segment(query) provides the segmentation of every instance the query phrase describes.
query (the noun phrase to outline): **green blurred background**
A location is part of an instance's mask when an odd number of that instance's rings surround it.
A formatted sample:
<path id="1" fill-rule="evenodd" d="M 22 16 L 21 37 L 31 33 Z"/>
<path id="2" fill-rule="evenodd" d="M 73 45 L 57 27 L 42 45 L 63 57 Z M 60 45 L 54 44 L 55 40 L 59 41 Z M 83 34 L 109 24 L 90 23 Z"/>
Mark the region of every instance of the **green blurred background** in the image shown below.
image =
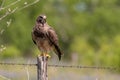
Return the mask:
<path id="1" fill-rule="evenodd" d="M 58 35 L 59 39 L 59 41 L 62 51 L 64 52 L 63 61 L 67 61 L 71 62 L 78 64 L 90 65 L 94 65 L 111 66 L 120 67 L 120 0 L 39 0 L 0 0 L 0 53 L 0 58 L 3 59 L 23 58 L 35 58 L 39 53 L 39 52 L 37 48 L 33 43 L 31 37 L 31 32 L 34 25 L 35 25 L 35 21 L 37 17 L 41 14 L 46 14 L 47 16 L 47 21 L 49 25 L 53 27 Z"/>

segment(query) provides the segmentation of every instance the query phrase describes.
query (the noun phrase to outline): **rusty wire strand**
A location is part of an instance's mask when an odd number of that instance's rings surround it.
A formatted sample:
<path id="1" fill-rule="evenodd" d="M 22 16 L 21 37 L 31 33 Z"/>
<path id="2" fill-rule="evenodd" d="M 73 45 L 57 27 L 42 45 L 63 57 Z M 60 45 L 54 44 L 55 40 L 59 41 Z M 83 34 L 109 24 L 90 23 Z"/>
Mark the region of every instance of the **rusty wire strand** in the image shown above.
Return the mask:
<path id="1" fill-rule="evenodd" d="M 53 64 L 49 65 L 48 63 L 48 67 L 56 67 L 60 68 L 58 67 L 63 68 L 73 68 L 86 69 L 98 69 L 111 70 L 119 70 L 120 68 L 120 67 L 111 67 L 97 66 L 87 66 L 75 65 L 77 66 L 71 65 L 57 65 Z M 37 64 L 33 63 L 28 64 L 24 63 L 10 63 L 0 62 L 0 65 L 7 65 L 20 66 L 37 66 Z"/>
<path id="2" fill-rule="evenodd" d="M 0 65 L 8 65 L 21 66 L 37 66 L 37 64 L 36 64 L 32 63 L 34 64 L 30 63 L 32 64 L 22 63 L 10 63 L 0 62 Z"/>
<path id="3" fill-rule="evenodd" d="M 71 65 L 47 65 L 50 67 L 58 67 L 67 68 L 65 67 L 70 68 L 79 68 L 83 69 L 81 68 L 88 69 L 86 68 L 91 69 L 103 69 L 114 70 L 118 70 L 120 68 L 114 67 L 106 67 L 94 66 L 87 66 L 75 65 L 77 66 Z"/>

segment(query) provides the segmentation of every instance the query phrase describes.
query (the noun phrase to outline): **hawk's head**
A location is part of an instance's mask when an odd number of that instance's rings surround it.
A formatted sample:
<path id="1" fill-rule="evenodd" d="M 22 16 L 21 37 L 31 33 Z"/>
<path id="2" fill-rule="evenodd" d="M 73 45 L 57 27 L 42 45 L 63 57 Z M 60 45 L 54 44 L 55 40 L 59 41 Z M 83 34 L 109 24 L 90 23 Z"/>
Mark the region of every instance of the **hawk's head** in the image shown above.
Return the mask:
<path id="1" fill-rule="evenodd" d="M 37 20 L 37 23 L 41 23 L 42 24 L 46 23 L 46 15 L 41 15 L 37 18 L 36 22 Z"/>

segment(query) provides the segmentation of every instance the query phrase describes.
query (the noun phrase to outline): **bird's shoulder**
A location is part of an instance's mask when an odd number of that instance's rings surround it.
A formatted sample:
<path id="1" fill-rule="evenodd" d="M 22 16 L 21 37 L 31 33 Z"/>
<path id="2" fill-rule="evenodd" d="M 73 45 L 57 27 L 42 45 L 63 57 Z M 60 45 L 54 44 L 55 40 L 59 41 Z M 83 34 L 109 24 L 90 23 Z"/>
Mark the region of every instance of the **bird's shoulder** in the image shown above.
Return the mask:
<path id="1" fill-rule="evenodd" d="M 48 31 L 47 29 L 47 34 L 51 41 L 57 43 L 58 41 L 58 37 L 54 29 L 55 28 L 49 27 Z"/>

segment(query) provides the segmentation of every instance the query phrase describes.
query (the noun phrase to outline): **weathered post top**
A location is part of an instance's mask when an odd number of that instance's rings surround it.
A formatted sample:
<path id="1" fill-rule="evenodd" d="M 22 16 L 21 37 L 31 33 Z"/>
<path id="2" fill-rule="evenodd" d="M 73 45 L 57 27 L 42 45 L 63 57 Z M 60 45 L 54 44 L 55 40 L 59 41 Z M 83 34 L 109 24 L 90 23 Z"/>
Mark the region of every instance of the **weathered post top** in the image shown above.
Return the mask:
<path id="1" fill-rule="evenodd" d="M 47 69 L 47 65 L 48 57 L 46 56 L 38 56 L 37 59 L 37 80 L 48 80 Z"/>

